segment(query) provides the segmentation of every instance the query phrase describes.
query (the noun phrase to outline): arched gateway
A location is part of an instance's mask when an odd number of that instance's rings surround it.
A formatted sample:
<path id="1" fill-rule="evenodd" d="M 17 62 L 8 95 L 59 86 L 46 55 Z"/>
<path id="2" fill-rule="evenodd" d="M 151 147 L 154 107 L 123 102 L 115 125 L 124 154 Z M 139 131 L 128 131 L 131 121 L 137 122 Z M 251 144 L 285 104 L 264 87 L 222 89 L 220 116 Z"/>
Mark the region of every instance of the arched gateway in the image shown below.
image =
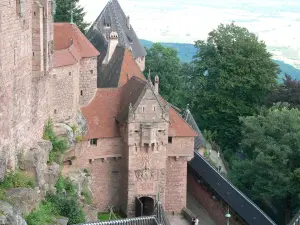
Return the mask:
<path id="1" fill-rule="evenodd" d="M 154 210 L 155 202 L 154 204 L 154 199 L 148 196 L 144 196 L 142 197 L 136 198 L 136 215 L 137 217 L 142 216 L 149 216 L 153 214 Z"/>

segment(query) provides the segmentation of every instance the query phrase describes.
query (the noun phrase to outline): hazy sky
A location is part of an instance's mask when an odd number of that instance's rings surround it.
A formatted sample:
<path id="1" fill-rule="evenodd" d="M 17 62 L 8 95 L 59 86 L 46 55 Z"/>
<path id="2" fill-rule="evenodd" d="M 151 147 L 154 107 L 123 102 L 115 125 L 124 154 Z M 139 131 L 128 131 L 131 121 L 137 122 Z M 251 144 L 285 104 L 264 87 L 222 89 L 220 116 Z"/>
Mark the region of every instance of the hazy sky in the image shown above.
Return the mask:
<path id="1" fill-rule="evenodd" d="M 251 31 L 259 35 L 260 39 L 264 40 L 268 46 L 271 46 L 290 49 L 287 54 L 297 55 L 300 48 L 300 0 L 118 0 L 125 13 L 131 17 L 132 25 L 136 32 L 139 38 L 153 41 L 170 42 L 179 42 L 192 43 L 196 40 L 206 38 L 208 33 L 214 28 L 221 23 L 227 23 L 234 21 L 239 25 L 245 26 Z M 86 18 L 89 22 L 93 22 L 101 12 L 108 0 L 80 0 L 80 3 L 84 6 L 87 13 Z"/>

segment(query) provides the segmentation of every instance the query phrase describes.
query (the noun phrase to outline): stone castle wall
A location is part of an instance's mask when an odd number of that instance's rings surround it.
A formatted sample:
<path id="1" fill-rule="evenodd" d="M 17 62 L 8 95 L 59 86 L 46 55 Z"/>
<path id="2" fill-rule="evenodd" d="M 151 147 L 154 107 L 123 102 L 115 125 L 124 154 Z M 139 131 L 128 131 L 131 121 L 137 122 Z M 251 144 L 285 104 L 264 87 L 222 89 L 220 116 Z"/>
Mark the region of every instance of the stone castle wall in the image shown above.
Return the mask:
<path id="1" fill-rule="evenodd" d="M 48 95 L 51 101 L 50 115 L 54 122 L 61 122 L 73 119 L 76 113 L 79 109 L 78 105 L 79 99 L 79 70 L 80 68 L 78 63 L 74 65 L 61 67 L 56 68 L 51 74 L 51 94 Z"/>
<path id="2" fill-rule="evenodd" d="M 183 208 L 186 207 L 186 198 L 187 188 L 186 184 L 187 180 L 186 181 L 187 173 L 187 160 L 184 158 L 180 158 L 176 159 L 175 157 L 169 157 L 167 163 L 167 171 L 166 196 L 165 209 L 167 212 L 171 212 L 180 213 Z"/>
<path id="3" fill-rule="evenodd" d="M 97 87 L 97 57 L 93 57 L 89 58 L 82 58 L 80 62 L 80 74 L 79 87 L 80 91 L 79 104 L 82 106 L 87 105 L 95 95 Z"/>
<path id="4" fill-rule="evenodd" d="M 47 116 L 47 77 L 40 77 L 37 79 L 33 75 L 32 70 L 33 66 L 33 50 L 32 46 L 33 34 L 32 24 L 33 10 L 33 0 L 28 0 L 21 4 L 16 1 L 2 0 L 0 7 L 0 34 L 1 38 L 0 45 L 0 116 L 0 153 L 1 165 L 0 178 L 2 177 L 6 167 L 13 169 L 17 161 L 17 156 L 20 151 L 26 150 L 42 137 L 42 128 Z M 50 38 L 51 34 L 46 30 L 43 30 Z M 20 12 L 25 12 L 21 17 Z M 50 14 L 48 20 L 52 19 Z"/>
<path id="5" fill-rule="evenodd" d="M 103 159 L 97 159 L 93 161 L 93 163 L 88 166 L 89 171 L 90 170 L 92 178 L 92 189 L 93 201 L 100 212 L 108 212 L 108 207 L 113 205 L 114 206 L 120 206 L 120 193 L 123 187 L 120 185 L 122 178 L 122 170 L 121 172 L 122 159 L 118 158 L 114 159 L 115 158 L 109 158 L 104 161 Z"/>

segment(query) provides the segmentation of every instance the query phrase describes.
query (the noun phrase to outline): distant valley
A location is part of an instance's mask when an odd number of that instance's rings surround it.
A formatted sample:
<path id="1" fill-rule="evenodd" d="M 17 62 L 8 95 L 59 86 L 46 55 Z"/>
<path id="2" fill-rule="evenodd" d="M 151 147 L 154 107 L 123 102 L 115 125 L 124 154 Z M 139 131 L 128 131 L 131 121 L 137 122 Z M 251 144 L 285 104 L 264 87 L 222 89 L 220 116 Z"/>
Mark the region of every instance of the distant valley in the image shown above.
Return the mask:
<path id="1" fill-rule="evenodd" d="M 180 58 L 182 62 L 188 62 L 192 60 L 196 52 L 196 49 L 193 44 L 177 43 L 161 43 L 162 45 L 167 47 L 171 47 L 177 50 Z M 282 61 L 277 60 L 273 60 L 280 66 L 281 73 L 279 75 L 280 80 L 284 75 L 285 73 L 290 75 L 293 78 L 300 81 L 300 70 L 297 69 L 291 65 L 287 64 Z M 150 48 L 153 43 L 153 42 L 146 40 L 140 39 L 144 47 Z"/>

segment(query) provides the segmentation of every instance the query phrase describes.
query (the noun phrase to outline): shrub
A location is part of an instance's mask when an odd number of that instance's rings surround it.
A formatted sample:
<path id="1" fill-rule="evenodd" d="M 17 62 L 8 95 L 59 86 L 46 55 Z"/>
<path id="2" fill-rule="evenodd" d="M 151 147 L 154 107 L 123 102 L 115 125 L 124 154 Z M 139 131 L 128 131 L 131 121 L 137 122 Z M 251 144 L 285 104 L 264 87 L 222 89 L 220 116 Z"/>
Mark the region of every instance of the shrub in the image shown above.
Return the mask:
<path id="1" fill-rule="evenodd" d="M 76 138 L 76 142 L 81 142 L 83 139 L 83 137 L 79 135 L 80 136 L 76 136 L 75 140 Z"/>
<path id="2" fill-rule="evenodd" d="M 67 197 L 64 195 L 60 193 L 56 194 L 50 194 L 48 193 L 46 197 L 47 201 L 52 203 L 53 205 L 57 210 L 59 214 L 59 215 L 70 218 L 68 224 L 74 224 L 81 223 L 85 221 L 85 216 L 83 211 L 76 198 L 72 197 Z"/>
<path id="3" fill-rule="evenodd" d="M 87 204 L 92 204 L 92 198 L 90 193 L 86 184 L 84 184 L 82 188 L 82 190 L 81 194 L 84 198 L 84 202 Z"/>
<path id="4" fill-rule="evenodd" d="M 53 129 L 53 123 L 51 119 L 48 119 L 44 127 L 44 129 L 43 138 L 52 142 L 53 149 L 52 150 L 49 155 L 49 163 L 56 162 L 60 164 L 61 162 L 62 155 L 68 148 L 68 141 L 63 138 L 60 138 L 55 135 Z"/>
<path id="5" fill-rule="evenodd" d="M 25 217 L 25 219 L 28 225 L 41 225 L 50 224 L 54 222 L 56 217 L 58 216 L 58 213 L 55 207 L 51 202 L 43 201 L 37 209 L 33 210 L 30 214 Z"/>
<path id="6" fill-rule="evenodd" d="M 76 191 L 77 189 L 76 184 L 73 183 L 70 178 L 64 178 L 60 175 L 58 180 L 55 186 L 57 190 L 58 193 L 64 193 L 64 190 L 68 196 L 76 196 Z"/>
<path id="7" fill-rule="evenodd" d="M 17 171 L 6 174 L 6 175 L 3 180 L 0 184 L 0 188 L 3 189 L 8 189 L 21 187 L 28 188 L 34 188 L 36 183 L 35 182 L 34 178 L 27 175 L 25 173 L 18 170 Z"/>

